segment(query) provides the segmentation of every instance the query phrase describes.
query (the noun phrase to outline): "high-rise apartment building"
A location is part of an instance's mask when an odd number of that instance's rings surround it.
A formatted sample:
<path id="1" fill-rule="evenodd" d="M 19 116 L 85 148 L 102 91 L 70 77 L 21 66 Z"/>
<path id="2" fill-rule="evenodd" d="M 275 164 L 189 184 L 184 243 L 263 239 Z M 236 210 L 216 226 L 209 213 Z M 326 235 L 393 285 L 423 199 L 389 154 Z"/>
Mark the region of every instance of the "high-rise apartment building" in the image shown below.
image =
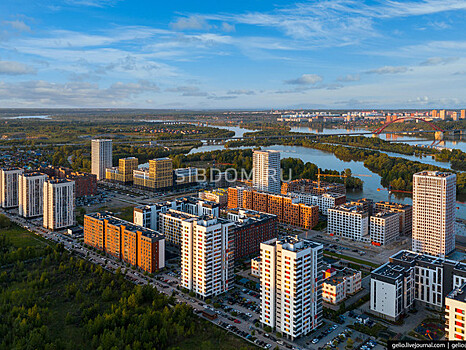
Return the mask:
<path id="1" fill-rule="evenodd" d="M 0 207 L 5 208 L 11 208 L 18 207 L 19 203 L 19 196 L 18 198 L 19 190 L 19 176 L 23 173 L 23 169 L 19 168 L 2 168 L 0 171 Z"/>
<path id="2" fill-rule="evenodd" d="M 464 109 L 460 111 L 460 117 L 461 119 L 465 119 L 466 117 L 466 109 L 465 111 Z"/>
<path id="3" fill-rule="evenodd" d="M 46 174 L 36 172 L 32 173 L 27 173 L 19 175 L 19 215 L 28 218 L 43 216 L 43 206 L 44 200 L 43 196 L 44 192 L 44 183 L 48 177 Z"/>
<path id="4" fill-rule="evenodd" d="M 51 230 L 61 229 L 75 225 L 75 182 L 67 179 L 52 179 L 44 181 L 43 194 L 44 203 L 43 216 L 43 226 Z"/>
<path id="5" fill-rule="evenodd" d="M 447 119 L 446 118 L 446 110 L 440 110 L 438 114 L 439 118 L 443 120 Z"/>
<path id="6" fill-rule="evenodd" d="M 260 244 L 261 256 L 261 266 L 260 270 L 261 278 L 261 314 L 260 319 L 262 324 L 276 330 L 292 340 L 304 335 L 317 328 L 322 322 L 322 272 L 323 246 L 317 243 L 289 236 L 280 240 L 274 239 Z"/>
<path id="7" fill-rule="evenodd" d="M 232 235 L 230 231 L 234 223 L 222 219 L 209 216 L 204 216 L 193 220 L 187 220 L 183 222 L 181 252 L 181 287 L 185 288 L 195 293 L 202 298 L 209 298 L 223 293 L 229 290 L 233 285 L 233 261 L 234 263 Z"/>
<path id="8" fill-rule="evenodd" d="M 281 186 L 280 159 L 280 155 L 279 151 L 267 151 L 254 151 L 253 156 L 253 187 L 261 191 L 265 191 L 273 193 L 280 193 Z"/>
<path id="9" fill-rule="evenodd" d="M 370 242 L 369 229 L 369 214 L 362 206 L 346 203 L 346 204 L 338 206 L 334 208 L 330 208 L 327 210 L 328 214 L 328 222 L 327 233 L 331 235 L 335 235 L 358 241 Z"/>
<path id="10" fill-rule="evenodd" d="M 444 257 L 455 249 L 454 227 L 455 219 L 456 183 L 456 174 L 434 171 L 424 171 L 413 175 L 413 217 L 412 240 L 412 247 L 413 251 L 438 256 Z"/>
<path id="11" fill-rule="evenodd" d="M 173 187 L 173 161 L 169 158 L 157 158 L 159 159 L 149 160 L 149 177 L 155 180 L 155 185 L 157 189 Z"/>
<path id="12" fill-rule="evenodd" d="M 462 341 L 466 340 L 466 282 L 459 287 L 455 289 L 446 296 L 445 301 L 445 316 L 446 320 L 445 331 L 446 333 L 445 338 L 450 341 Z"/>
<path id="13" fill-rule="evenodd" d="M 97 180 L 105 179 L 106 169 L 112 167 L 112 140 L 108 139 L 95 139 L 91 141 L 91 155 L 92 159 L 91 164 L 92 170 L 91 172 L 97 176 Z"/>
<path id="14" fill-rule="evenodd" d="M 106 168 L 106 174 L 105 178 L 108 180 L 117 182 L 125 184 L 129 184 L 133 182 L 133 171 L 138 169 L 138 159 L 134 157 L 130 157 L 124 158 L 119 159 L 119 167 Z"/>

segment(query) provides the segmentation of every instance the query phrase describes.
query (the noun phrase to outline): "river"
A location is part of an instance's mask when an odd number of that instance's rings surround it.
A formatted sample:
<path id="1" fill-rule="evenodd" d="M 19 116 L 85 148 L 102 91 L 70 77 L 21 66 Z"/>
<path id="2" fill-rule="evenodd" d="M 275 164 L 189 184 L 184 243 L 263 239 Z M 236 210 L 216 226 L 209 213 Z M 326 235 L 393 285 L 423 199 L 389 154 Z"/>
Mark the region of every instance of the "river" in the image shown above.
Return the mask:
<path id="1" fill-rule="evenodd" d="M 388 200 L 388 192 L 384 190 L 377 191 L 378 188 L 382 188 L 380 181 L 381 177 L 377 174 L 372 172 L 364 166 L 363 162 L 355 161 L 343 161 L 338 159 L 334 154 L 315 149 L 296 146 L 275 145 L 273 146 L 263 147 L 263 149 L 280 151 L 282 159 L 290 157 L 300 159 L 304 162 L 310 162 L 315 164 L 322 169 L 328 169 L 342 171 L 350 167 L 353 174 L 372 175 L 359 177 L 364 183 L 364 187 L 362 191 L 347 192 L 348 198 L 357 199 L 366 197 L 375 201 Z M 413 156 L 405 155 L 389 152 L 383 152 L 390 156 L 399 157 L 411 160 L 439 166 L 449 169 L 449 163 L 437 162 L 430 157 L 421 158 Z M 192 149 L 188 154 L 225 149 L 223 145 L 205 145 L 200 147 Z M 466 219 L 466 203 L 461 202 L 457 202 L 457 217 Z M 238 127 L 229 127 L 223 126 L 222 128 L 235 131 L 235 137 L 241 136 L 246 132 L 252 131 L 250 130 Z M 344 130 L 348 133 L 361 131 L 360 130 L 332 129 L 325 129 L 322 133 L 340 133 Z M 396 197 L 393 195 L 392 199 L 400 203 L 412 204 L 411 197 Z M 308 127 L 300 129 L 306 129 L 310 132 Z M 239 147 L 242 148 L 252 148 L 250 147 Z"/>

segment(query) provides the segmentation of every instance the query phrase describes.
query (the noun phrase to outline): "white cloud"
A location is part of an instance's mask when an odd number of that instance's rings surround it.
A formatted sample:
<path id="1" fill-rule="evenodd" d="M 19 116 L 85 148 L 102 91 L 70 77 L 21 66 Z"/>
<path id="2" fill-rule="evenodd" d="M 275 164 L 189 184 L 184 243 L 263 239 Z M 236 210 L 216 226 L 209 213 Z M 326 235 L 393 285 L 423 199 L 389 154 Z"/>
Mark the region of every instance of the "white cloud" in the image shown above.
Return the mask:
<path id="1" fill-rule="evenodd" d="M 0 61 L 0 75 L 18 75 L 35 74 L 36 70 L 31 66 L 19 62 L 9 61 Z"/>
<path id="2" fill-rule="evenodd" d="M 14 29 L 21 32 L 30 32 L 31 30 L 31 28 L 24 22 L 19 20 L 16 20 L 12 21 L 4 21 L 3 23 L 8 25 L 12 27 Z"/>
<path id="3" fill-rule="evenodd" d="M 230 95 L 255 95 L 255 91 L 251 90 L 242 89 L 238 90 L 231 90 L 227 91 L 227 94 Z"/>
<path id="4" fill-rule="evenodd" d="M 71 5 L 78 6 L 101 7 L 100 8 L 104 7 L 113 6 L 122 0 L 65 0 L 66 3 Z"/>
<path id="5" fill-rule="evenodd" d="M 170 92 L 181 93 L 182 96 L 189 97 L 197 96 L 200 97 L 209 95 L 205 92 L 201 91 L 198 87 L 192 86 L 177 86 L 179 87 L 169 88 L 164 91 Z"/>
<path id="6" fill-rule="evenodd" d="M 349 74 L 345 76 L 341 76 L 337 78 L 337 81 L 342 82 L 352 82 L 359 81 L 360 79 L 360 75 L 358 74 Z"/>
<path id="7" fill-rule="evenodd" d="M 322 81 L 323 79 L 320 75 L 314 74 L 303 74 L 302 76 L 298 78 L 285 81 L 285 83 L 293 85 L 313 85 L 318 83 Z"/>
<path id="8" fill-rule="evenodd" d="M 225 32 L 234 32 L 236 30 L 235 25 L 230 24 L 226 22 L 223 22 L 221 26 L 221 29 Z"/>
<path id="9" fill-rule="evenodd" d="M 393 74 L 404 73 L 408 71 L 408 67 L 402 66 L 384 66 L 379 68 L 366 71 L 365 73 L 368 74 Z"/>
<path id="10" fill-rule="evenodd" d="M 171 23 L 170 25 L 174 30 L 178 30 L 182 31 L 187 30 L 206 30 L 210 28 L 211 27 L 203 17 L 197 16 L 190 16 L 188 17 L 181 17 L 176 20 L 176 21 Z"/>
<path id="11" fill-rule="evenodd" d="M 460 58 L 456 57 L 432 57 L 420 63 L 421 66 L 427 66 L 444 65 L 453 62 L 457 61 Z"/>

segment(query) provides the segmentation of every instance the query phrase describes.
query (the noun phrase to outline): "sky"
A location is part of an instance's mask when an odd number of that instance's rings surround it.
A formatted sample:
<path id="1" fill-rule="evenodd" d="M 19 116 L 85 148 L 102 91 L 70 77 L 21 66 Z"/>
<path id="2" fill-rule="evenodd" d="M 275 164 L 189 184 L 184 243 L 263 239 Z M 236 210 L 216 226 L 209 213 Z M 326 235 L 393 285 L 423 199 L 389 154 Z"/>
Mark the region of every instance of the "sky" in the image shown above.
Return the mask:
<path id="1" fill-rule="evenodd" d="M 295 2 L 288 0 L 201 0 L 0 0 L 0 107 L 49 107 L 197 109 L 375 108 L 418 108 L 466 108 L 466 0 L 410 0 L 406 1 L 316 0 Z"/>

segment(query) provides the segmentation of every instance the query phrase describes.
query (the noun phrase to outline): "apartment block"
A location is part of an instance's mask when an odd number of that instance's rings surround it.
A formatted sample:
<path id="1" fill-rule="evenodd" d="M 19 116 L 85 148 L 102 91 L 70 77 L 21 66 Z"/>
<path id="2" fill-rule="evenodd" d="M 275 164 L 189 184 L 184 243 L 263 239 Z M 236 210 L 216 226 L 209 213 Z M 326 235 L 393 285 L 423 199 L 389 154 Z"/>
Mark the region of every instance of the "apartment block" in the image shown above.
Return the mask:
<path id="1" fill-rule="evenodd" d="M 57 230 L 75 225 L 75 182 L 67 179 L 49 179 L 44 182 L 43 187 L 43 198 L 44 202 L 43 213 L 43 226 L 48 229 L 53 230 Z"/>
<path id="2" fill-rule="evenodd" d="M 369 214 L 360 206 L 347 203 L 336 207 L 328 209 L 328 215 L 327 234 L 334 235 L 357 241 L 370 242 L 369 229 Z"/>
<path id="3" fill-rule="evenodd" d="M 208 298 L 219 295 L 229 290 L 233 285 L 233 265 L 234 261 L 233 252 L 233 241 L 230 233 L 233 223 L 222 219 L 209 216 L 204 216 L 191 221 L 183 223 L 181 251 L 181 279 L 180 286 L 196 293 L 199 297 Z"/>
<path id="4" fill-rule="evenodd" d="M 198 217 L 197 215 L 189 214 L 185 212 L 171 209 L 169 209 L 168 212 L 159 214 L 158 225 L 160 232 L 165 236 L 167 241 L 175 245 L 181 246 L 182 241 L 182 237 L 183 225 L 187 222 L 191 222 L 197 219 Z"/>
<path id="5" fill-rule="evenodd" d="M 220 207 L 223 208 L 227 207 L 228 201 L 228 190 L 224 188 L 219 188 L 217 189 L 200 191 L 199 194 L 199 198 L 219 204 Z"/>
<path id="6" fill-rule="evenodd" d="M 133 172 L 138 169 L 138 159 L 134 157 L 125 158 L 119 159 L 119 167 L 106 168 L 106 180 L 119 183 L 126 184 L 131 184 L 133 181 Z"/>
<path id="7" fill-rule="evenodd" d="M 5 209 L 18 207 L 19 203 L 19 175 L 23 174 L 24 170 L 20 168 L 2 168 L 0 171 L 0 207 L 5 208 Z"/>
<path id="8" fill-rule="evenodd" d="M 69 168 L 61 167 L 47 166 L 49 167 L 41 167 L 36 171 L 43 173 L 47 175 L 51 178 L 56 178 L 67 179 L 75 182 L 75 196 L 76 198 L 84 196 L 91 196 L 97 194 L 97 177 L 96 175 L 84 172 L 76 172 Z"/>
<path id="9" fill-rule="evenodd" d="M 165 234 L 163 226 L 159 226 L 160 216 L 161 214 L 166 213 L 170 210 L 173 210 L 197 216 L 208 215 L 218 217 L 220 213 L 220 207 L 217 203 L 200 199 L 196 197 L 181 197 L 171 201 L 162 202 L 151 205 L 147 205 L 135 207 L 133 211 L 134 223 L 141 226 L 150 228 Z M 179 238 L 175 240 L 168 234 L 167 240 L 175 244 L 180 244 Z"/>
<path id="10" fill-rule="evenodd" d="M 286 237 L 281 240 L 274 239 L 261 244 L 261 314 L 260 319 L 262 324 L 275 329 L 286 337 L 293 340 L 310 332 L 318 327 L 322 322 L 322 294 L 321 290 L 322 280 L 322 259 L 323 245 L 314 242 L 293 237 Z"/>
<path id="11" fill-rule="evenodd" d="M 235 224 L 230 231 L 233 238 L 234 246 L 234 256 L 235 260 L 242 259 L 253 255 L 257 255 L 260 251 L 260 243 L 269 240 L 278 236 L 277 226 L 278 218 L 274 215 L 243 209 L 229 209 L 227 212 L 227 219 Z"/>
<path id="12" fill-rule="evenodd" d="M 194 167 L 189 167 L 185 168 L 178 168 L 174 170 L 175 180 L 175 185 L 178 187 L 182 187 L 191 185 L 197 183 L 198 179 L 198 169 Z"/>
<path id="13" fill-rule="evenodd" d="M 412 234 L 412 205 L 403 204 L 392 202 L 381 201 L 376 203 L 375 204 L 374 213 L 389 211 L 395 213 L 399 213 L 399 220 L 400 218 L 399 227 L 400 236 L 401 235 L 407 236 Z"/>
<path id="14" fill-rule="evenodd" d="M 315 226 L 318 221 L 318 207 L 313 205 L 308 205 L 300 202 L 298 198 L 265 192 L 261 192 L 250 188 L 237 188 L 229 191 L 229 203 L 228 207 L 230 207 L 234 204 L 239 203 L 239 195 L 241 192 L 242 200 L 242 208 L 276 215 L 279 221 L 284 223 L 309 229 Z"/>
<path id="15" fill-rule="evenodd" d="M 252 180 L 253 187 L 260 191 L 265 191 L 273 193 L 280 193 L 281 180 L 280 163 L 280 155 L 279 151 L 264 150 L 266 151 L 254 151 L 253 154 L 253 182 Z"/>
<path id="16" fill-rule="evenodd" d="M 392 243 L 396 241 L 399 236 L 399 213 L 387 212 L 380 212 L 370 217 L 370 239 L 372 244 L 379 246 L 387 245 Z"/>
<path id="17" fill-rule="evenodd" d="M 290 181 L 286 182 L 283 182 L 281 186 L 281 193 L 285 195 L 291 192 L 308 193 L 314 195 L 321 195 L 327 193 L 334 193 L 344 195 L 346 195 L 346 188 L 344 184 L 340 183 L 331 183 L 320 181 L 320 183 L 317 181 L 306 179 L 298 179 Z"/>
<path id="18" fill-rule="evenodd" d="M 360 210 L 366 211 L 369 215 L 369 216 L 373 215 L 374 209 L 374 204 L 373 200 L 365 198 L 361 198 L 363 199 L 353 200 L 349 201 L 349 204 L 358 207 L 362 209 Z"/>
<path id="19" fill-rule="evenodd" d="M 388 262 L 371 273 L 371 302 L 370 309 L 377 315 L 388 319 L 395 320 L 408 311 L 415 301 L 439 310 L 444 310 L 447 295 L 457 288 L 461 287 L 466 281 L 466 264 L 461 262 L 430 255 L 405 250 L 397 253 L 390 257 Z"/>
<path id="20" fill-rule="evenodd" d="M 149 160 L 149 177 L 155 180 L 155 185 L 156 189 L 162 189 L 169 188 L 173 186 L 173 161 L 169 158 L 157 158 L 159 159 Z"/>
<path id="21" fill-rule="evenodd" d="M 424 171 L 413 175 L 413 217 L 412 240 L 412 249 L 417 252 L 443 257 L 453 251 L 455 247 L 454 225 L 455 221 L 456 185 L 456 174 L 434 171 Z"/>
<path id="22" fill-rule="evenodd" d="M 321 213 L 328 216 L 328 209 L 341 205 L 346 203 L 346 195 L 337 193 L 325 193 L 320 195 L 302 192 L 288 192 L 288 196 L 290 196 L 294 198 L 298 198 L 299 202 L 309 205 L 318 206 Z"/>
<path id="23" fill-rule="evenodd" d="M 261 276 L 261 260 L 260 256 L 251 259 L 251 274 L 252 276 L 260 278 Z"/>
<path id="24" fill-rule="evenodd" d="M 232 208 L 230 209 L 238 208 L 242 208 L 243 206 L 243 193 L 245 189 L 246 191 L 246 187 L 242 187 L 238 186 L 236 187 L 229 187 L 228 189 L 228 193 L 227 197 L 228 201 L 227 208 Z"/>
<path id="25" fill-rule="evenodd" d="M 455 289 L 446 296 L 445 303 L 445 315 L 446 321 L 445 330 L 446 334 L 445 336 L 446 340 L 453 341 L 462 341 L 466 340 L 466 283 L 465 283 Z"/>
<path id="26" fill-rule="evenodd" d="M 150 273 L 155 272 L 165 266 L 165 237 L 157 232 L 114 217 L 108 213 L 94 213 L 85 215 L 84 220 L 84 243 L 100 250 L 104 251 L 108 254 Z"/>
<path id="27" fill-rule="evenodd" d="M 28 218 L 38 217 L 43 215 L 43 210 L 44 200 L 43 196 L 44 192 L 44 183 L 48 177 L 47 175 L 35 172 L 31 173 L 20 174 L 18 178 L 19 182 L 18 189 L 19 187 L 19 215 Z"/>
<path id="28" fill-rule="evenodd" d="M 344 268 L 343 270 L 336 271 L 336 272 L 324 280 L 322 286 L 322 293 L 323 301 L 335 305 L 340 303 L 350 296 L 356 293 L 361 290 L 362 272 L 348 268 Z"/>
<path id="29" fill-rule="evenodd" d="M 112 140 L 108 139 L 95 139 L 91 141 L 91 169 L 92 174 L 96 175 L 97 180 L 101 180 L 105 179 L 105 173 L 107 168 L 111 168 L 113 163 L 112 160 Z"/>

